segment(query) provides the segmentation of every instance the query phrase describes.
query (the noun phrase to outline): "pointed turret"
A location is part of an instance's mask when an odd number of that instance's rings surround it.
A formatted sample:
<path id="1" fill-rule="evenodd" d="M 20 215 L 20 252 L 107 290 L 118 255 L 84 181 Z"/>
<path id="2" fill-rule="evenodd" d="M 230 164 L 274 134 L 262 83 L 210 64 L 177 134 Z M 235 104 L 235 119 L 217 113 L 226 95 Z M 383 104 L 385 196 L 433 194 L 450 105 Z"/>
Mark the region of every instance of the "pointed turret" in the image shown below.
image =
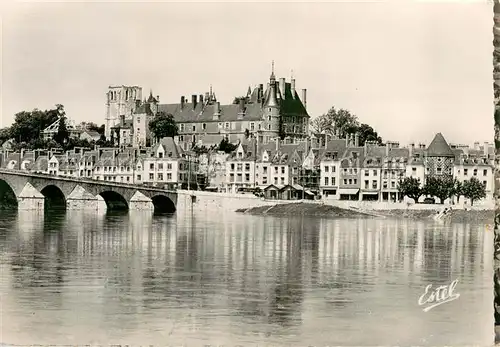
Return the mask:
<path id="1" fill-rule="evenodd" d="M 158 101 L 153 97 L 152 90 L 150 90 L 150 94 L 148 99 L 147 102 L 150 103 L 155 103 Z"/>
<path id="2" fill-rule="evenodd" d="M 269 89 L 268 89 L 264 104 L 265 107 L 279 107 L 278 96 L 277 98 L 276 81 L 274 71 L 274 60 L 272 63 L 272 71 L 270 76 Z"/>

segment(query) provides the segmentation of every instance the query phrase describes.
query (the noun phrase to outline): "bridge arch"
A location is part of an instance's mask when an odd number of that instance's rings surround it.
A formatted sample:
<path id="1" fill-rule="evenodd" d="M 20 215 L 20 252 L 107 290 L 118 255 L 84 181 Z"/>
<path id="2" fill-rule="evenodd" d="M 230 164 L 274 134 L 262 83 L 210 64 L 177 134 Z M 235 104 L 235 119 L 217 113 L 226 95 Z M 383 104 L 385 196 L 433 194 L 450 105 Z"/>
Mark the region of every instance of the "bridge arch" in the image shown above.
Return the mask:
<path id="1" fill-rule="evenodd" d="M 39 191 L 45 198 L 44 203 L 45 209 L 66 209 L 66 198 L 64 194 L 58 186 L 51 184 L 49 184 Z"/>
<path id="2" fill-rule="evenodd" d="M 14 190 L 10 184 L 6 181 L 2 179 L 0 179 L 0 210 L 11 209 L 16 209 L 18 206 L 18 202 Z"/>
<path id="3" fill-rule="evenodd" d="M 108 210 L 128 210 L 129 206 L 127 200 L 120 194 L 114 191 L 110 190 L 105 190 L 107 191 L 100 192 L 99 194 L 104 200 L 106 204 Z"/>
<path id="4" fill-rule="evenodd" d="M 154 212 L 157 213 L 173 213 L 177 210 L 176 209 L 174 202 L 168 197 L 164 195 L 158 194 L 159 195 L 154 195 L 151 199 L 154 206 Z"/>

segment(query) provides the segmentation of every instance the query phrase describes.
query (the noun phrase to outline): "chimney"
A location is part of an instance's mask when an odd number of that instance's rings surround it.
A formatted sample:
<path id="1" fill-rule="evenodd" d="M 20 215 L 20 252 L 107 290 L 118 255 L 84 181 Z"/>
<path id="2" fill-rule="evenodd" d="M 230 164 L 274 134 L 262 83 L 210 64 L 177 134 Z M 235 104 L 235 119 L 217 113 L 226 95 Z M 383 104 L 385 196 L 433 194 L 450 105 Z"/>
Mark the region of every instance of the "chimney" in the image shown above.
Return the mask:
<path id="1" fill-rule="evenodd" d="M 183 96 L 181 96 L 181 111 L 183 109 L 185 101 L 185 97 Z"/>
<path id="2" fill-rule="evenodd" d="M 126 124 L 125 123 L 125 115 L 120 115 L 121 126 L 122 125 Z"/>
<path id="3" fill-rule="evenodd" d="M 292 98 L 295 99 L 296 90 L 295 87 L 295 78 L 292 78 L 291 81 L 291 90 Z"/>
<path id="4" fill-rule="evenodd" d="M 245 113 L 245 99 L 243 98 L 242 97 L 239 101 L 239 115 L 244 115 Z"/>
<path id="5" fill-rule="evenodd" d="M 285 78 L 280 78 L 279 81 L 279 88 L 281 93 L 282 99 L 285 99 Z"/>
<path id="6" fill-rule="evenodd" d="M 359 134 L 356 132 L 354 136 L 354 146 L 357 147 L 359 146 Z"/>
<path id="7" fill-rule="evenodd" d="M 483 152 L 485 156 L 488 156 L 489 143 L 488 142 L 484 142 L 484 145 Z"/>
<path id="8" fill-rule="evenodd" d="M 200 94 L 199 97 L 199 103 L 202 104 L 203 107 L 204 97 L 203 99 L 203 94 Z"/>
<path id="9" fill-rule="evenodd" d="M 214 105 L 214 109 L 213 120 L 218 120 L 220 116 L 220 102 L 215 102 Z"/>
<path id="10" fill-rule="evenodd" d="M 195 109 L 197 104 L 197 95 L 192 95 L 192 105 L 193 109 Z"/>
<path id="11" fill-rule="evenodd" d="M 413 157 L 413 153 L 415 145 L 414 143 L 410 143 L 409 150 L 409 158 L 411 159 Z"/>
<path id="12" fill-rule="evenodd" d="M 346 134 L 345 139 L 345 144 L 347 148 L 349 145 L 349 134 Z"/>
<path id="13" fill-rule="evenodd" d="M 364 149 L 364 157 L 368 156 L 367 155 L 367 148 L 368 150 L 367 146 L 367 142 L 366 140 L 363 147 Z"/>
<path id="14" fill-rule="evenodd" d="M 278 137 L 274 139 L 276 140 L 275 141 L 276 147 L 275 146 L 276 151 L 278 151 L 280 147 L 280 138 Z"/>
<path id="15" fill-rule="evenodd" d="M 307 89 L 302 89 L 302 93 L 301 100 L 305 109 L 307 110 L 307 98 L 306 100 L 307 94 Z"/>
<path id="16" fill-rule="evenodd" d="M 474 150 L 479 150 L 479 142 L 474 142 Z"/>
<path id="17" fill-rule="evenodd" d="M 389 147 L 390 149 L 389 143 L 386 143 L 385 146 L 385 156 L 388 157 L 389 157 Z"/>
<path id="18" fill-rule="evenodd" d="M 157 95 L 156 98 L 156 99 L 159 104 L 160 99 L 159 95 Z"/>

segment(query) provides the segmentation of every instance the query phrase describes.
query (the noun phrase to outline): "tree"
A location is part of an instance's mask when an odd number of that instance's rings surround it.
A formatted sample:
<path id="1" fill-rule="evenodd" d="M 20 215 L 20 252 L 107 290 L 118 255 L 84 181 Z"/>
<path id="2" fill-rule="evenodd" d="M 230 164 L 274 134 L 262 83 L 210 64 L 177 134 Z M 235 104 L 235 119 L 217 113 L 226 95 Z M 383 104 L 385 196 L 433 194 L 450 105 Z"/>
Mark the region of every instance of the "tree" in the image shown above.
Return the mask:
<path id="1" fill-rule="evenodd" d="M 456 179 L 454 179 L 450 176 L 445 176 L 443 177 L 428 177 L 424 186 L 423 193 L 429 195 L 434 196 L 440 199 L 440 203 L 443 204 L 446 199 L 450 198 L 457 193 L 456 190 L 457 188 Z"/>
<path id="2" fill-rule="evenodd" d="M 223 151 L 226 153 L 230 153 L 234 151 L 237 147 L 237 146 L 230 143 L 227 138 L 224 137 L 221 141 L 218 148 L 219 151 Z"/>
<path id="3" fill-rule="evenodd" d="M 176 123 L 172 114 L 165 114 L 165 112 L 159 112 L 149 123 L 150 129 L 156 139 L 158 140 L 165 137 L 173 137 L 178 135 L 178 127 Z"/>
<path id="4" fill-rule="evenodd" d="M 419 199 L 423 194 L 423 190 L 420 186 L 420 180 L 417 178 L 411 177 L 407 177 L 399 181 L 398 188 L 399 192 L 402 196 L 406 196 L 413 199 L 417 204 Z"/>
<path id="5" fill-rule="evenodd" d="M 463 182 L 462 187 L 462 192 L 463 196 L 471 200 L 471 206 L 475 200 L 479 200 L 486 197 L 486 192 L 485 185 L 478 180 L 477 178 L 473 177 L 469 180 Z"/>
<path id="6" fill-rule="evenodd" d="M 16 113 L 14 122 L 10 128 L 10 138 L 12 138 L 19 143 L 23 142 L 27 143 L 34 139 L 39 138 L 43 130 L 58 119 L 64 111 L 63 106 L 58 104 L 55 109 L 43 111 L 36 109 L 32 111 L 23 111 Z"/>
<path id="7" fill-rule="evenodd" d="M 1 129 L 0 130 L 0 145 L 4 142 L 12 138 L 11 133 L 10 127 L 6 127 Z"/>
<path id="8" fill-rule="evenodd" d="M 62 146 L 68 142 L 69 140 L 69 133 L 66 126 L 66 117 L 62 116 L 59 121 L 58 131 L 57 132 L 54 136 L 54 140 Z"/>
<path id="9" fill-rule="evenodd" d="M 359 135 L 359 144 L 360 146 L 364 146 L 365 142 L 368 141 L 374 142 L 379 145 L 382 145 L 383 142 L 381 137 L 377 135 L 379 134 L 369 125 L 367 124 L 362 124 L 355 130 Z"/>
<path id="10" fill-rule="evenodd" d="M 378 144 L 382 144 L 382 139 L 374 129 L 369 125 L 364 123 L 360 124 L 357 117 L 349 112 L 348 110 L 332 107 L 328 112 L 312 120 L 311 125 L 312 131 L 318 133 L 324 133 L 335 136 L 338 131 L 340 138 L 345 138 L 348 134 L 359 133 L 359 145 L 363 146 L 366 141 L 373 141 Z"/>

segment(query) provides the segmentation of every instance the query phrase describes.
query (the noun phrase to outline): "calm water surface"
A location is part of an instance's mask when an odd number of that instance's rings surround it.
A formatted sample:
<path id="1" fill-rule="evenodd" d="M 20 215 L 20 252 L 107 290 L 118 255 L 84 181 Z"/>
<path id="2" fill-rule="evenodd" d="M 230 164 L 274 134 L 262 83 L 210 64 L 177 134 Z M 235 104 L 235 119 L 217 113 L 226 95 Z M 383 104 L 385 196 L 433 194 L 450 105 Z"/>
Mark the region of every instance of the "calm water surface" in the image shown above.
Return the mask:
<path id="1" fill-rule="evenodd" d="M 45 215 L 41 212 L 20 211 L 13 213 L 0 212 L 0 249 L 1 341 L 12 344 L 80 344 L 185 345 L 304 346 L 349 345 L 491 345 L 493 341 L 493 307 L 492 272 L 493 231 L 484 225 L 452 224 L 381 219 L 353 219 L 285 218 L 252 216 L 229 213 L 200 213 L 172 216 L 153 216 L 146 211 L 117 214 L 75 211 Z M 418 301 L 426 286 L 448 284 L 455 279 L 459 280 L 456 290 L 461 296 L 457 299 L 424 313 Z"/>

